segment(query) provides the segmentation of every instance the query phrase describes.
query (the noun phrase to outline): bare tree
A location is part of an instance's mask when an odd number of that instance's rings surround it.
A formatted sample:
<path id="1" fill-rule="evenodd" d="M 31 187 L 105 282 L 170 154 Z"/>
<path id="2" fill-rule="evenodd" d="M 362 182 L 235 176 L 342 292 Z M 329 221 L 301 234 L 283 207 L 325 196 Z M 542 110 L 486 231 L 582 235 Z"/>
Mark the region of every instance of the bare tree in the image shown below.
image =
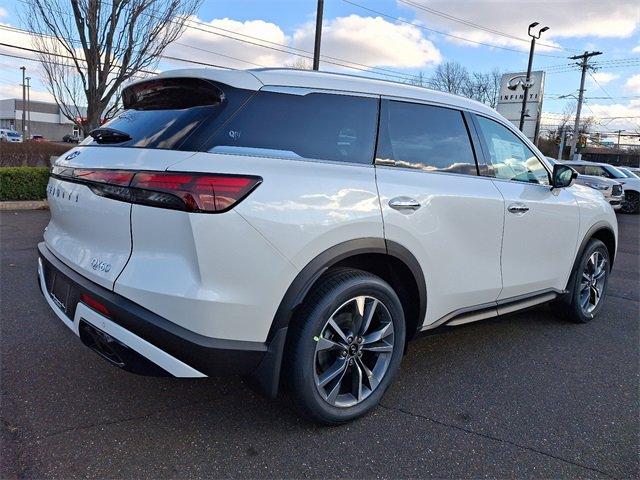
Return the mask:
<path id="1" fill-rule="evenodd" d="M 285 64 L 286 67 L 289 68 L 304 70 L 312 70 L 313 65 L 312 64 L 308 59 L 300 57 L 297 57 L 296 59 L 292 61 Z"/>
<path id="2" fill-rule="evenodd" d="M 464 96 L 470 98 L 474 99 L 495 108 L 499 97 L 501 74 L 500 70 L 496 68 L 487 73 L 475 72 L 470 73 L 464 66 L 457 62 L 453 61 L 449 61 L 437 66 L 432 76 L 426 81 L 421 73 L 417 79 L 408 81 L 408 83 L 424 86 L 437 90 Z"/>
<path id="3" fill-rule="evenodd" d="M 23 20 L 34 34 L 33 41 L 39 52 L 39 58 L 44 70 L 44 81 L 63 114 L 87 134 L 115 112 L 120 90 L 125 82 L 156 66 L 164 49 L 182 33 L 187 20 L 199 7 L 201 0 L 49 0 L 24 0 Z"/>
<path id="4" fill-rule="evenodd" d="M 454 94 L 468 96 L 470 79 L 467 69 L 459 63 L 454 61 L 448 61 L 437 66 L 429 82 L 429 86 L 433 89 Z"/>
<path id="5" fill-rule="evenodd" d="M 500 83 L 502 74 L 500 70 L 495 67 L 493 70 L 487 73 L 481 73 L 475 72 L 470 75 L 467 90 L 468 96 L 471 98 L 486 104 L 494 109 L 497 105 L 500 89 Z"/>

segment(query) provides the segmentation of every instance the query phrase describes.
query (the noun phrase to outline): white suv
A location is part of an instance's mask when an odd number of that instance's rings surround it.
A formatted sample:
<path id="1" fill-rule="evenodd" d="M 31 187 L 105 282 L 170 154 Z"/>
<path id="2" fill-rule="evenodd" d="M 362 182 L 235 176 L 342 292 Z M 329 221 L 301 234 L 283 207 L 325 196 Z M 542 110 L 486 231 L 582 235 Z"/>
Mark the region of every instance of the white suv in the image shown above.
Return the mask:
<path id="1" fill-rule="evenodd" d="M 303 413 L 322 423 L 340 423 L 362 415 L 377 404 L 397 372 L 407 341 L 423 331 L 494 317 L 555 299 L 570 319 L 585 323 L 598 314 L 616 250 L 617 224 L 613 210 L 598 191 L 572 184 L 576 172 L 560 164 L 551 169 L 540 152 L 506 120 L 486 106 L 460 97 L 411 86 L 344 75 L 280 69 L 244 70 L 176 70 L 129 85 L 123 92 L 124 111 L 55 163 L 47 190 L 52 217 L 39 248 L 39 282 L 49 306 L 82 341 L 114 365 L 139 373 L 194 377 L 233 373 L 248 374 L 267 395 L 275 396 L 282 381 Z"/>

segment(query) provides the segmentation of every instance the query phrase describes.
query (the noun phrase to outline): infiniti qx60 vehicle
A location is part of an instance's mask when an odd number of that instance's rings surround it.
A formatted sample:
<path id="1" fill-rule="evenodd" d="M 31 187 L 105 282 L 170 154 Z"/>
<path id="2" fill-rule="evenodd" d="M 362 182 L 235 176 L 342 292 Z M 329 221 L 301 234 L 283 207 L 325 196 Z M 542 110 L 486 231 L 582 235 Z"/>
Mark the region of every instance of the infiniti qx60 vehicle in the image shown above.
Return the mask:
<path id="1" fill-rule="evenodd" d="M 112 364 L 139 373 L 199 378 L 227 373 L 245 374 L 268 396 L 287 388 L 302 414 L 328 425 L 352 420 L 375 407 L 397 373 L 408 341 L 424 331 L 482 320 L 553 300 L 564 318 L 583 323 L 591 321 L 601 309 L 618 242 L 615 213 L 598 190 L 573 184 L 576 171 L 564 165 L 550 166 L 540 152 L 505 119 L 481 103 L 417 87 L 338 74 L 276 69 L 238 71 L 197 69 L 172 71 L 131 84 L 123 90 L 123 111 L 55 162 L 47 192 L 52 217 L 39 247 L 39 278 L 44 297 L 54 312 L 82 342 Z"/>

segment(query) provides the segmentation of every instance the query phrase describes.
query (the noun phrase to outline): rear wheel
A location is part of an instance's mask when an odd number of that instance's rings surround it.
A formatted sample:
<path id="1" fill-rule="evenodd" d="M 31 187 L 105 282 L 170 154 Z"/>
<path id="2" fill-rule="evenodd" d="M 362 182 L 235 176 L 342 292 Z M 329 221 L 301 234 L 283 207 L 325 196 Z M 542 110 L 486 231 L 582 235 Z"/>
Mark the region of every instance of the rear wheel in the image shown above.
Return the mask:
<path id="1" fill-rule="evenodd" d="M 392 288 L 380 278 L 367 272 L 348 269 L 340 269 L 327 275 L 319 281 L 305 301 L 297 321 L 292 327 L 288 344 L 287 370 L 290 390 L 298 409 L 310 419 L 327 424 L 337 424 L 357 418 L 376 406 L 398 370 L 404 348 L 405 326 L 401 303 Z"/>
<path id="2" fill-rule="evenodd" d="M 576 268 L 572 290 L 569 294 L 569 303 L 565 307 L 565 312 L 570 320 L 581 323 L 585 323 L 593 319 L 601 309 L 610 271 L 610 264 L 609 253 L 604 243 L 596 239 L 592 239 L 588 244 Z"/>

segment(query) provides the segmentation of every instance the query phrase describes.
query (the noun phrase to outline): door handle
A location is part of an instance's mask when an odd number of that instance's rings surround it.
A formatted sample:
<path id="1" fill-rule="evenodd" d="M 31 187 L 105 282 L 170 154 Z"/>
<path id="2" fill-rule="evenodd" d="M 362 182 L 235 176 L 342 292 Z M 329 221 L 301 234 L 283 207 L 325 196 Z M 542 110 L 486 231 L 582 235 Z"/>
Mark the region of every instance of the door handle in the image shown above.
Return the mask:
<path id="1" fill-rule="evenodd" d="M 514 203 L 510 205 L 509 204 L 508 210 L 509 212 L 514 214 L 521 215 L 525 214 L 530 209 L 525 204 L 521 203 L 517 202 L 519 203 Z"/>
<path id="2" fill-rule="evenodd" d="M 390 200 L 388 204 L 392 208 L 396 210 L 411 210 L 415 211 L 421 207 L 421 204 L 416 200 L 410 197 L 400 196 L 401 197 L 396 197 Z"/>

